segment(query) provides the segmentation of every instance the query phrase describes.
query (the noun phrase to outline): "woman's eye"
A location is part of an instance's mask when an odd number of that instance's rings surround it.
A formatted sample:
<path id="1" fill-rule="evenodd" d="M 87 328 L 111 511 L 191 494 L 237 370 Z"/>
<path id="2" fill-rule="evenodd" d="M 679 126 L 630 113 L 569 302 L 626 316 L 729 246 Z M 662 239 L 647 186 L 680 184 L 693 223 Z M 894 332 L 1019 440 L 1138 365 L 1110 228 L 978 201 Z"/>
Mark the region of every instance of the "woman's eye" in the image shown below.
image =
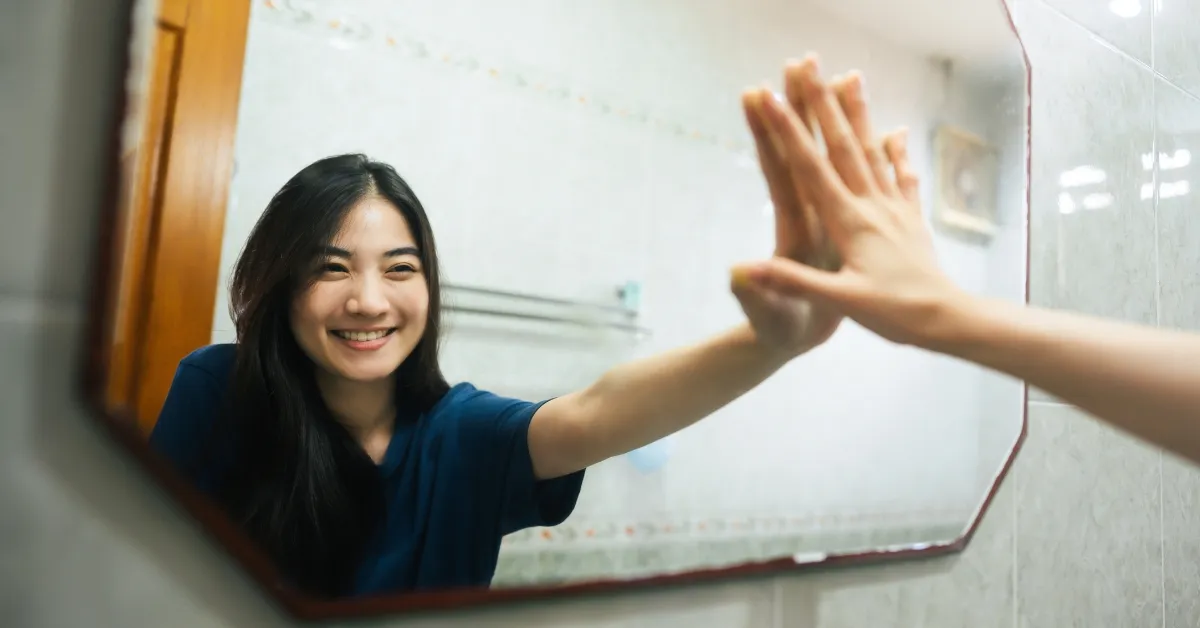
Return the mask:
<path id="1" fill-rule="evenodd" d="M 389 269 L 389 273 L 402 273 L 407 274 L 416 272 L 416 268 L 414 266 L 407 264 L 401 264 L 393 267 Z"/>
<path id="2" fill-rule="evenodd" d="M 342 273 L 348 272 L 345 266 L 338 263 L 326 263 L 321 266 L 321 274 Z"/>

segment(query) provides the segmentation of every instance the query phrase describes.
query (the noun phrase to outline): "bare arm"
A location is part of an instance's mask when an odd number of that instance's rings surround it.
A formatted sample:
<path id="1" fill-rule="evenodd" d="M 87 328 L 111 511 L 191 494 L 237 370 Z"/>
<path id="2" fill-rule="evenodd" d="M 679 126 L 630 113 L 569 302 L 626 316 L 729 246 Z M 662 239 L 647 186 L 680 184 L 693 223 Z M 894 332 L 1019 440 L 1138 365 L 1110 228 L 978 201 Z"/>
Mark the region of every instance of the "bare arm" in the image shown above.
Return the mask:
<path id="1" fill-rule="evenodd" d="M 773 351 L 758 341 L 750 325 L 745 324 L 700 343 L 622 365 L 612 369 L 586 389 L 549 401 L 535 414 L 529 429 L 529 446 L 536 476 L 543 479 L 561 476 L 655 441 L 690 425 L 716 411 L 762 382 L 787 362 L 793 354 Z"/>
<path id="2" fill-rule="evenodd" d="M 711 414 L 759 384 L 787 362 L 831 337 L 843 315 L 802 295 L 789 295 L 754 283 L 746 272 L 734 276 L 731 287 L 749 321 L 704 342 L 614 368 L 586 389 L 549 402 L 536 413 L 529 427 L 529 446 L 536 476 L 551 479 L 647 444 L 686 427 Z M 775 213 L 775 257 L 827 268 L 836 261 L 832 243 L 821 230 L 813 227 L 817 219 L 810 189 L 790 176 L 781 146 L 770 141 L 764 101 L 775 97 L 762 91 L 745 94 L 743 103 L 748 124 L 755 138 L 760 166 L 769 174 L 767 182 Z M 791 106 L 808 118 L 808 109 L 794 88 L 787 91 Z M 868 174 L 860 180 L 865 186 L 877 177 Z"/>
<path id="3" fill-rule="evenodd" d="M 814 56 L 788 69 L 809 102 L 816 103 L 829 153 L 825 156 L 794 110 L 773 108 L 772 127 L 796 176 L 810 182 L 815 188 L 822 223 L 833 235 L 844 264 L 836 273 L 788 260 L 773 259 L 744 268 L 759 285 L 829 303 L 867 328 L 892 341 L 919 346 L 965 359 L 1022 379 L 1138 437 L 1200 463 L 1200 336 L 1132 325 L 968 296 L 938 269 L 920 207 L 917 179 L 907 159 L 904 134 L 893 134 L 881 142 L 870 135 L 865 103 L 854 88 L 840 95 L 836 103 L 830 99 L 831 89 L 820 77 Z M 850 182 L 862 177 L 865 163 L 889 165 L 894 169 L 896 184 L 872 189 L 857 188 Z"/>
<path id="4" fill-rule="evenodd" d="M 926 347 L 989 367 L 1021 379 L 1129 433 L 1200 463 L 1200 335 L 1107 321 L 1081 315 L 970 298 L 959 298 L 945 308 L 948 314 L 939 332 L 920 342 Z"/>

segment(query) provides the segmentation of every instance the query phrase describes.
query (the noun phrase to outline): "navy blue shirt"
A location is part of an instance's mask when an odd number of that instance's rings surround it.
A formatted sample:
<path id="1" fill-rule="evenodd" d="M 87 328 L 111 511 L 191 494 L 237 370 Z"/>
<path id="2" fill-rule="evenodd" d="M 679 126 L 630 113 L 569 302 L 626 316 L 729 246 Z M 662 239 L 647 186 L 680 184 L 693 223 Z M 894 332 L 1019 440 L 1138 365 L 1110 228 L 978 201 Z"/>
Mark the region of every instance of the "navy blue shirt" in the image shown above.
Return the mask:
<path id="1" fill-rule="evenodd" d="M 380 467 L 386 493 L 386 525 L 371 543 L 356 578 L 353 595 L 379 594 L 415 589 L 489 585 L 495 571 L 502 535 L 529 527 L 558 525 L 572 512 L 582 485 L 584 471 L 545 481 L 535 480 L 527 440 L 529 422 L 541 404 L 501 397 L 462 383 L 454 387 L 427 413 L 414 422 L 398 422 Z M 181 361 L 150 441 L 152 447 L 187 472 L 186 463 L 203 447 L 229 389 L 237 346 L 225 344 L 201 348 Z M 202 491 L 212 492 L 219 481 L 219 469 L 208 468 L 188 473 Z"/>

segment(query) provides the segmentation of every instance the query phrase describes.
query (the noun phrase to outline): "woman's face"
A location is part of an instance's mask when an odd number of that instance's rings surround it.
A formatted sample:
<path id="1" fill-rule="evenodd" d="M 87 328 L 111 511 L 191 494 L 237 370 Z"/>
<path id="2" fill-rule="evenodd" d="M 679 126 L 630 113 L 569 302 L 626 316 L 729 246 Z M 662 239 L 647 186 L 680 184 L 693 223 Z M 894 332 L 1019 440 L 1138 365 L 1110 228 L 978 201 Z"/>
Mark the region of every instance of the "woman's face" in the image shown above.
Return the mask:
<path id="1" fill-rule="evenodd" d="M 316 264 L 317 280 L 295 298 L 291 315 L 291 327 L 298 344 L 320 369 L 332 376 L 360 382 L 381 380 L 392 375 L 421 339 L 426 324 L 429 300 L 427 284 L 414 237 L 402 213 L 387 200 L 370 195 L 361 201 L 347 216 L 340 232 Z"/>

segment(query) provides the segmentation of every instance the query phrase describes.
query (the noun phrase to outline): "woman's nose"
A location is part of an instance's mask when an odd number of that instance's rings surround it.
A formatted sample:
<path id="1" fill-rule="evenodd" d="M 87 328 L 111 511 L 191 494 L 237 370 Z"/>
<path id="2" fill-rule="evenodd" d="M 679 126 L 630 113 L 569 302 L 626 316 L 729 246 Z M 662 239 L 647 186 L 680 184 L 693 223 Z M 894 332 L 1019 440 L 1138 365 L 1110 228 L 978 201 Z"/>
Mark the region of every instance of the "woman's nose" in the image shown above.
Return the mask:
<path id="1" fill-rule="evenodd" d="M 378 281 L 372 278 L 365 278 L 355 283 L 356 287 L 347 304 L 347 308 L 351 314 L 374 317 L 386 313 L 387 307 L 387 302 Z"/>

